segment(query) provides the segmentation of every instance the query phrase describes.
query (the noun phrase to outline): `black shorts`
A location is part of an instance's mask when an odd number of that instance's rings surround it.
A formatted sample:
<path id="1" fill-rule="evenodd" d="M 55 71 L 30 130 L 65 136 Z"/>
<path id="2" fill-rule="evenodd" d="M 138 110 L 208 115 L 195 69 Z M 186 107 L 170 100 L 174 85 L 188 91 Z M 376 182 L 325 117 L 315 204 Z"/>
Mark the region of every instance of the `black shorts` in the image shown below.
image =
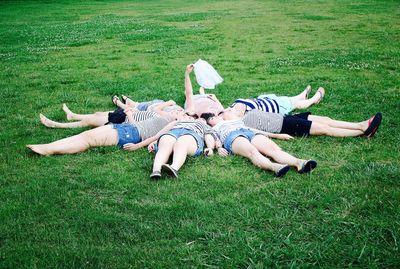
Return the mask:
<path id="1" fill-rule="evenodd" d="M 284 116 L 281 133 L 283 133 L 295 136 L 309 136 L 310 134 L 310 130 L 312 122 L 308 120 L 308 116 L 312 113 L 310 112 L 303 112 L 305 113 L 301 113 L 292 115 L 288 115 Z"/>
<path id="2" fill-rule="evenodd" d="M 106 124 L 110 123 L 119 124 L 125 122 L 126 116 L 123 109 L 122 108 L 118 108 L 113 112 L 109 112 L 108 117 L 108 123 Z"/>

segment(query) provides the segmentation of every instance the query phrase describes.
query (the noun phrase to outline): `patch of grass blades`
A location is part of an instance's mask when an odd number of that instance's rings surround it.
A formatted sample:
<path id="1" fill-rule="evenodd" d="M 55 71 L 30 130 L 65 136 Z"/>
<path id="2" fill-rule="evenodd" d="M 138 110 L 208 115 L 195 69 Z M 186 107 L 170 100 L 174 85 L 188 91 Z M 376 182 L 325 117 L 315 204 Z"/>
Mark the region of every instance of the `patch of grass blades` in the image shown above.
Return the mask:
<path id="1" fill-rule="evenodd" d="M 400 166 L 398 122 L 399 98 L 398 1 L 361 0 L 357 1 L 329 0 L 321 2 L 294 1 L 65 1 L 2 1 L 0 7 L 0 268 L 272 268 L 276 267 L 369 268 L 399 268 L 399 243 L 400 236 L 399 181 Z M 290 96 L 298 94 L 310 83 L 313 95 L 319 85 L 326 89 L 326 96 L 321 103 L 308 109 L 314 114 L 354 122 L 366 120 L 379 110 L 383 113 L 383 124 L 373 139 L 319 137 L 299 138 L 289 141 L 276 141 L 284 150 L 300 158 L 317 160 L 318 166 L 312 174 L 300 175 L 293 169 L 281 180 L 238 156 L 189 158 L 179 173 L 179 180 L 165 179 L 155 182 L 148 180 L 154 157 L 145 148 L 132 153 L 114 147 L 90 149 L 82 154 L 40 157 L 24 148 L 29 143 L 46 143 L 82 132 L 88 129 L 48 129 L 40 124 L 38 114 L 43 113 L 51 119 L 68 121 L 60 106 L 66 102 L 71 110 L 81 113 L 114 110 L 109 97 L 115 94 L 127 94 L 135 100 L 172 99 L 183 106 L 184 100 L 183 77 L 185 66 L 199 58 L 207 60 L 219 71 L 225 81 L 213 91 L 227 107 L 237 98 L 256 96 L 263 92 Z"/>

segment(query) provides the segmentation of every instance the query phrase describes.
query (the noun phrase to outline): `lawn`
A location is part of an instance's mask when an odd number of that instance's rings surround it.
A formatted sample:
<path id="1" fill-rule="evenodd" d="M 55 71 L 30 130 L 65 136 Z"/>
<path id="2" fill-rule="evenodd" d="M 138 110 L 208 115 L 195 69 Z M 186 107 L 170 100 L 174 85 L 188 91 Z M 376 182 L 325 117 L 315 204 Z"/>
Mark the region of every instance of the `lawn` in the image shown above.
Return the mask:
<path id="1" fill-rule="evenodd" d="M 0 7 L 0 268 L 221 268 L 322 267 L 399 268 L 400 214 L 400 157 L 399 148 L 400 72 L 400 1 L 359 0 L 289 1 L 262 1 L 1 1 Z M 309 175 L 299 175 L 293 169 L 282 180 L 251 165 L 247 160 L 239 157 L 218 157 L 190 159 L 180 172 L 179 180 L 149 181 L 153 156 L 144 149 L 134 152 L 126 152 L 113 147 L 92 149 L 82 154 L 40 157 L 27 150 L 25 144 L 45 143 L 81 132 L 86 129 L 49 129 L 40 124 L 39 113 L 59 121 L 66 121 L 61 105 L 66 102 L 73 111 L 87 113 L 112 110 L 111 95 L 127 94 L 136 100 L 173 99 L 182 105 L 184 101 L 183 77 L 186 65 L 200 58 L 208 60 L 226 80 L 213 91 L 226 106 L 239 97 L 250 97 L 266 92 L 294 96 L 311 83 L 314 92 L 319 85 L 327 89 L 323 102 L 311 108 L 312 113 L 349 121 L 364 121 L 380 110 L 383 114 L 383 123 L 374 139 L 315 137 L 276 142 L 285 150 L 305 159 L 312 158 L 318 161 L 318 168 Z"/>

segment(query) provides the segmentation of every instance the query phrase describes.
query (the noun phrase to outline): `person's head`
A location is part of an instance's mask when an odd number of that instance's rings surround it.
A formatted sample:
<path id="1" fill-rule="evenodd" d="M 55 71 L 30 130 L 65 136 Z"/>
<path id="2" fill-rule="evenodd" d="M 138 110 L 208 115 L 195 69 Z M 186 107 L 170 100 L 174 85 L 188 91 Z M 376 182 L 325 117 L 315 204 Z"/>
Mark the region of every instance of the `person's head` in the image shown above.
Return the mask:
<path id="1" fill-rule="evenodd" d="M 201 118 L 205 120 L 207 123 L 207 120 L 211 117 L 215 116 L 215 114 L 210 112 L 206 112 L 208 113 L 202 113 L 200 117 Z"/>
<path id="2" fill-rule="evenodd" d="M 224 113 L 222 112 L 220 112 L 219 115 L 216 116 L 215 114 L 211 113 L 209 113 L 207 120 L 206 118 L 206 123 L 212 127 L 213 127 L 220 122 L 224 120 L 221 115 L 222 114 Z"/>
<path id="3" fill-rule="evenodd" d="M 184 115 L 184 110 L 182 109 L 175 109 L 177 110 L 173 110 L 169 112 L 170 117 L 171 117 L 175 120 L 179 119 L 180 118 Z"/>
<path id="4" fill-rule="evenodd" d="M 224 120 L 233 120 L 237 119 L 241 117 L 240 112 L 239 112 L 235 109 L 229 107 L 227 108 L 219 114 Z"/>
<path id="5" fill-rule="evenodd" d="M 244 116 L 244 115 L 246 111 L 246 105 L 245 105 L 241 103 L 234 103 L 230 108 L 236 112 L 238 117 L 240 117 Z"/>

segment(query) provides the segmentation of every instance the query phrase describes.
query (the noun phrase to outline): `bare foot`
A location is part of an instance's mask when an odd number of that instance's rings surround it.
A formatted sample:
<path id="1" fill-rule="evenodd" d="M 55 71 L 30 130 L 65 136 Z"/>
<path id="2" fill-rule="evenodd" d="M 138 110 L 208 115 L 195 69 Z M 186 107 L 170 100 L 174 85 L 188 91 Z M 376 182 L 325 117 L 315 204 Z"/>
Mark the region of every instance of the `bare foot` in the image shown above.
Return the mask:
<path id="1" fill-rule="evenodd" d="M 66 113 L 67 119 L 67 120 L 72 121 L 70 120 L 74 120 L 73 114 L 72 110 L 71 112 L 70 110 L 65 103 L 64 103 L 62 107 L 63 111 Z"/>
<path id="2" fill-rule="evenodd" d="M 26 147 L 33 151 L 33 152 L 43 156 L 46 156 L 47 155 L 45 151 L 42 149 L 40 145 L 27 145 Z"/>
<path id="3" fill-rule="evenodd" d="M 42 114 L 40 112 L 40 119 L 41 123 L 47 127 L 51 128 L 55 128 L 55 123 L 51 120 L 46 117 Z"/>

